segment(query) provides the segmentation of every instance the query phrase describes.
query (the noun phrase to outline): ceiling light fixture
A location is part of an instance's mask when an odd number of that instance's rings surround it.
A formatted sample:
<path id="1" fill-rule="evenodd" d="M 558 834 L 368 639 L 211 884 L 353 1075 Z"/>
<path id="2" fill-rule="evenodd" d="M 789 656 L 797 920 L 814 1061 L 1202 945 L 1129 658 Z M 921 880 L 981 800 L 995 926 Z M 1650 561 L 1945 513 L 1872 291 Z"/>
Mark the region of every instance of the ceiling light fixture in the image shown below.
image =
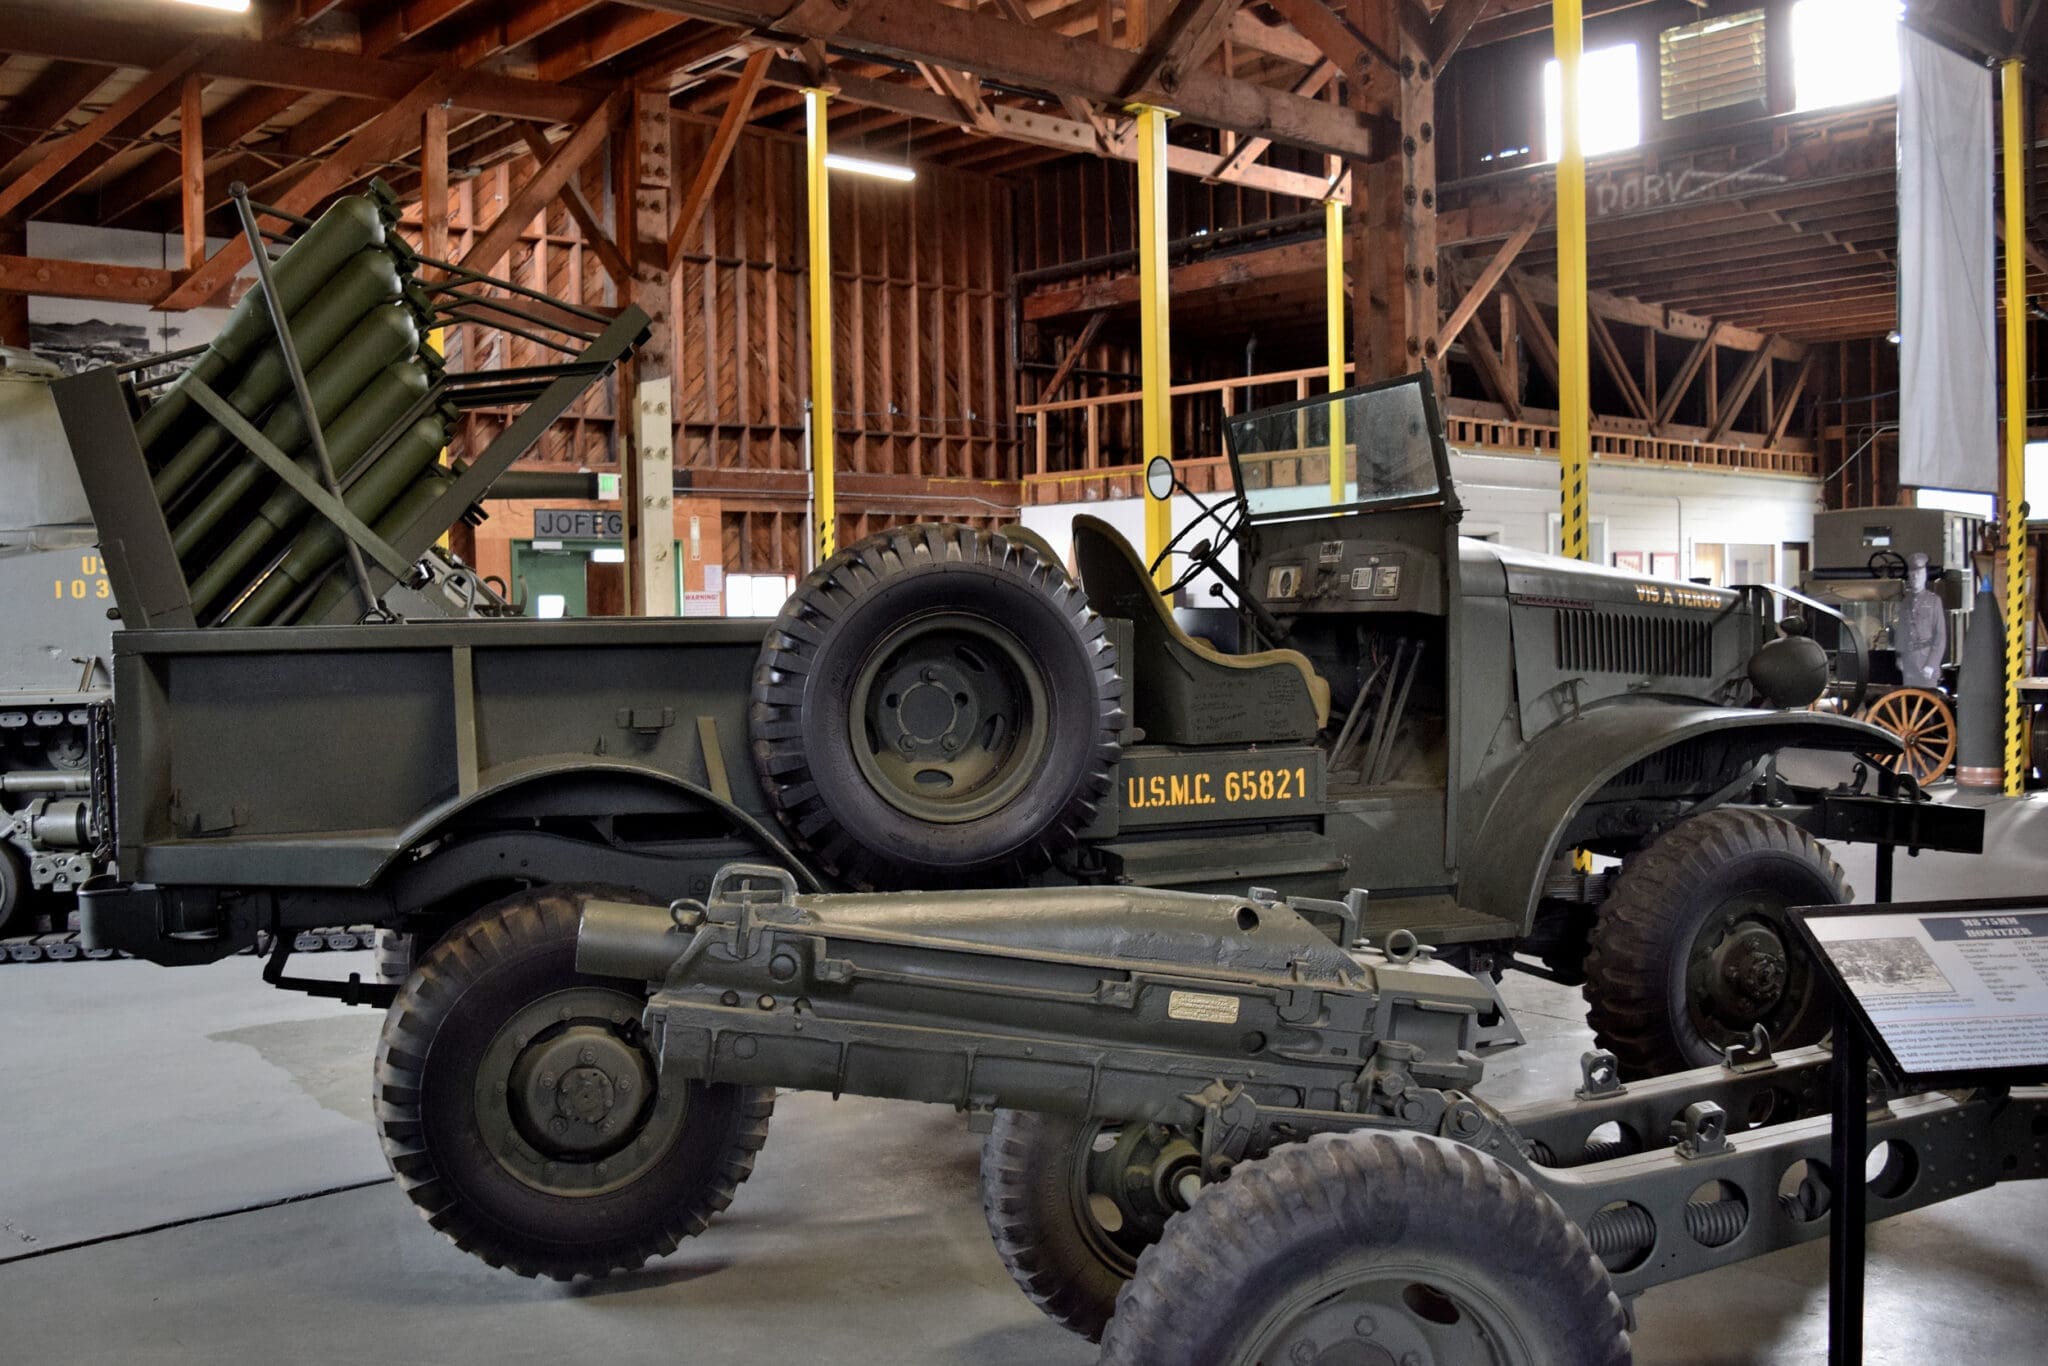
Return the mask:
<path id="1" fill-rule="evenodd" d="M 868 158 L 837 153 L 827 153 L 824 160 L 829 169 L 906 183 L 913 182 L 918 173 L 910 166 L 873 160 Z"/>
<path id="2" fill-rule="evenodd" d="M 215 10 L 237 13 L 246 13 L 250 7 L 250 0 L 179 0 L 177 2 Z"/>

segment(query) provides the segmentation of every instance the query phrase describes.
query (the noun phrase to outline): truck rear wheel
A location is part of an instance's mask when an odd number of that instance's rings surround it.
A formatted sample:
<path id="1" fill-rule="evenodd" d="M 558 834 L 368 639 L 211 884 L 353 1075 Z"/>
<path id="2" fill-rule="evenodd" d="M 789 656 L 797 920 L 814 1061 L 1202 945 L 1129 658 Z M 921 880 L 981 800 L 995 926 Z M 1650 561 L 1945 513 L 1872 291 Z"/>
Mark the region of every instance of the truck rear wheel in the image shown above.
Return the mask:
<path id="1" fill-rule="evenodd" d="M 1234 1169 L 1229 1180 L 1209 1187 L 1142 1258 L 1104 1338 L 1101 1366 L 1237 1366 L 1241 1363 L 1430 1363 L 1434 1366 L 1624 1366 L 1632 1357 L 1621 1304 L 1584 1235 L 1551 1199 L 1503 1162 L 1462 1145 L 1420 1134 L 1356 1131 L 1315 1137 Z"/>
<path id="2" fill-rule="evenodd" d="M 829 558 L 801 583 L 768 636 L 755 674 L 750 722 L 757 771 L 782 820 L 825 870 L 857 888 L 978 884 L 1040 867 L 1075 842 L 1110 785 L 1123 725 L 1122 687 L 1113 646 L 1077 584 L 1030 545 L 964 526 L 919 524 L 875 535 Z"/>
<path id="3" fill-rule="evenodd" d="M 749 1174 L 767 1133 L 773 1092 L 722 1085 L 656 1086 L 657 1068 L 639 1030 L 644 997 L 638 985 L 593 977 L 574 969 L 579 890 L 559 887 L 524 892 L 485 908 L 444 936 L 421 958 L 387 1014 L 376 1055 L 374 1100 L 380 1138 L 397 1181 L 429 1223 L 466 1252 L 518 1274 L 564 1280 L 636 1267 L 705 1229 Z M 620 889 L 583 888 L 627 900 L 643 899 Z"/>
<path id="4" fill-rule="evenodd" d="M 1625 1076 L 1648 1077 L 1716 1063 L 1731 1044 L 1746 1043 L 1759 1023 L 1777 1048 L 1817 1043 L 1830 1025 L 1824 991 L 1793 930 L 1790 907 L 1845 902 L 1853 896 L 1838 865 L 1810 835 L 1789 823 L 1755 811 L 1723 809 L 1688 818 L 1627 859 L 1598 912 L 1585 962 L 1588 1014 L 1598 1045 L 1614 1053 Z"/>
<path id="5" fill-rule="evenodd" d="M 1000 1110 L 984 1143 L 981 1171 L 984 1211 L 1000 1258 L 1026 1296 L 1060 1324 L 1094 1341 L 1099 1339 L 1142 1252 L 1159 1239 L 1169 1217 L 1187 1206 L 1188 1178 L 1199 1184 L 1199 1151 L 1185 1136 L 1167 1126 L 1105 1123 L 1037 1113 Z"/>

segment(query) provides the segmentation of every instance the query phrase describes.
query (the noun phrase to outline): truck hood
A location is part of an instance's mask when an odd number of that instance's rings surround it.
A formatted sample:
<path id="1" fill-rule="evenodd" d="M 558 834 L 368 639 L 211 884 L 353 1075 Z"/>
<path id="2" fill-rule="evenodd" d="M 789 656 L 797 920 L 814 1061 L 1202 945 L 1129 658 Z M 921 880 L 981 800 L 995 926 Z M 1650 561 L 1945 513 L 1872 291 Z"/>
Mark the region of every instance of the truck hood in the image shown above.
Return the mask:
<path id="1" fill-rule="evenodd" d="M 1586 606 L 1623 604 L 1669 606 L 1721 613 L 1736 606 L 1741 597 L 1736 591 L 1658 578 L 1557 556 L 1461 537 L 1459 543 L 1461 593 L 1469 597 L 1510 597 L 1540 605 Z"/>

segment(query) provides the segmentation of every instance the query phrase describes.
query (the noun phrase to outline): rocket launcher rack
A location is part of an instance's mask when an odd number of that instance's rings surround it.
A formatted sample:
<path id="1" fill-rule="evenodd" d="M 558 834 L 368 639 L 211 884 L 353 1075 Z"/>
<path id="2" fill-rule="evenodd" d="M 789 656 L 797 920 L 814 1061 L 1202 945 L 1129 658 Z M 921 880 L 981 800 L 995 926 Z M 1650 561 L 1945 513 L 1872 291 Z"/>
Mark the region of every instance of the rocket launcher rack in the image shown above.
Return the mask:
<path id="1" fill-rule="evenodd" d="M 380 182 L 367 194 L 340 199 L 315 221 L 252 203 L 238 185 L 233 189 L 260 280 L 237 304 L 211 343 L 172 356 L 189 364 L 157 379 L 131 379 L 132 366 L 96 369 L 54 383 L 53 394 L 101 536 L 102 556 L 124 624 L 137 628 L 335 623 L 390 616 L 385 595 L 420 579 L 422 558 L 579 397 L 645 338 L 649 319 L 632 305 L 612 316 L 419 253 L 397 235 L 397 198 Z M 489 327 L 561 353 L 560 363 L 450 374 L 427 337 L 434 328 L 458 324 Z M 465 410 L 504 404 L 526 405 L 468 464 L 441 460 L 455 421 Z M 289 224 L 290 234 L 265 232 L 258 216 Z"/>

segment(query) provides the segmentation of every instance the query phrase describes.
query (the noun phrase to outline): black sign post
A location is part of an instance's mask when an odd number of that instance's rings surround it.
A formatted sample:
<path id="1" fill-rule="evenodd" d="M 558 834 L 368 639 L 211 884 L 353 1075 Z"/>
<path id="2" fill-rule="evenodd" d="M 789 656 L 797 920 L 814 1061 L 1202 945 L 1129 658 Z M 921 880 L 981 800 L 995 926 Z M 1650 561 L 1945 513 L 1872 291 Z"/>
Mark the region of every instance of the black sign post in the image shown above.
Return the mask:
<path id="1" fill-rule="evenodd" d="M 1961 1089 L 2005 1089 L 2048 1082 L 2048 897 L 1892 904 L 1891 847 L 1879 847 L 1877 905 L 1796 907 L 1793 922 L 1835 1001 L 1830 1197 L 1829 1366 L 1852 1366 L 1862 1360 L 1870 1086 L 1874 1069 L 1885 1085 L 1902 1094 Z"/>
<path id="2" fill-rule="evenodd" d="M 1836 1001 L 1832 1079 L 1833 1121 L 1831 1160 L 1834 1176 L 1830 1215 L 1829 1280 L 1829 1366 L 1860 1366 L 1863 1356 L 1865 1269 L 1867 1245 L 1867 1191 L 1864 1179 L 1868 1113 L 1868 1049 L 1851 994 L 1842 991 Z"/>

